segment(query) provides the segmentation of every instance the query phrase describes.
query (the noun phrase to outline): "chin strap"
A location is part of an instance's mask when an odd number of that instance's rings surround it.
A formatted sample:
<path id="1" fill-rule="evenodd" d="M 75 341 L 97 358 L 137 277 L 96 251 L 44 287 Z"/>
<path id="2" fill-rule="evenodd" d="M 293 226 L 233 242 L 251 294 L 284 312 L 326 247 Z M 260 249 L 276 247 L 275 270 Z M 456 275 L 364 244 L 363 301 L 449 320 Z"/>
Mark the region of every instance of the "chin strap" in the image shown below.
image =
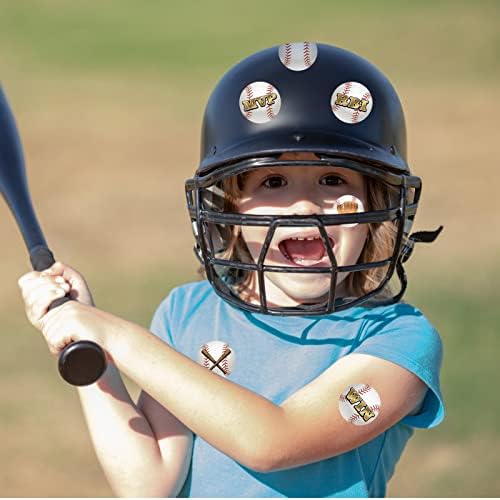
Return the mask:
<path id="1" fill-rule="evenodd" d="M 406 273 L 403 267 L 403 264 L 408 261 L 414 249 L 415 243 L 431 243 L 435 241 L 445 227 L 441 225 L 435 231 L 419 231 L 412 234 L 408 237 L 397 262 L 396 269 L 401 285 L 401 290 L 397 295 L 393 297 L 393 301 L 397 302 L 401 299 L 405 292 L 407 287 L 407 280 Z"/>

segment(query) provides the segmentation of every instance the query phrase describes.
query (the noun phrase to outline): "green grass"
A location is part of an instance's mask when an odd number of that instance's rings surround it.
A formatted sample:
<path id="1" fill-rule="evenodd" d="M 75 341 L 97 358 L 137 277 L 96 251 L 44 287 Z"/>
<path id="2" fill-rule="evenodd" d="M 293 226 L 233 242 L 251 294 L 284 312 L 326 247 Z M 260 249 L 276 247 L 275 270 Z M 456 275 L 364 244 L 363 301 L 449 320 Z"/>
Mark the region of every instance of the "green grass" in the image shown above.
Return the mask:
<path id="1" fill-rule="evenodd" d="M 500 439 L 500 431 L 497 417 L 500 411 L 500 399 L 492 396 L 492 389 L 498 379 L 498 352 L 500 352 L 500 337 L 497 332 L 500 321 L 500 312 L 498 305 L 500 294 L 494 286 L 483 289 L 470 290 L 459 285 L 459 272 L 453 281 L 439 283 L 437 272 L 435 279 L 424 282 L 417 282 L 406 298 L 422 309 L 440 332 L 444 346 L 444 355 L 441 382 L 447 413 L 446 419 L 439 428 L 439 438 L 459 443 L 474 438 L 495 436 Z M 494 268 L 489 274 L 492 284 L 498 282 L 500 271 Z M 437 438 L 429 435 L 429 439 Z"/>
<path id="2" fill-rule="evenodd" d="M 4 68 L 13 65 L 22 70 L 56 73 L 61 76 L 81 73 L 152 75 L 174 78 L 180 75 L 208 74 L 217 75 L 243 57 L 261 48 L 294 40 L 311 39 L 344 46 L 359 52 L 388 70 L 394 78 L 430 81 L 454 78 L 491 79 L 499 76 L 500 62 L 496 56 L 500 47 L 497 23 L 500 11 L 498 2 L 406 1 L 385 0 L 376 2 L 365 0 L 350 5 L 336 0 L 312 0 L 306 3 L 294 0 L 278 0 L 272 3 L 257 0 L 249 4 L 227 0 L 174 2 L 150 1 L 146 3 L 137 0 L 72 2 L 31 0 L 20 2 L 2 2 L 0 17 L 0 44 Z"/>

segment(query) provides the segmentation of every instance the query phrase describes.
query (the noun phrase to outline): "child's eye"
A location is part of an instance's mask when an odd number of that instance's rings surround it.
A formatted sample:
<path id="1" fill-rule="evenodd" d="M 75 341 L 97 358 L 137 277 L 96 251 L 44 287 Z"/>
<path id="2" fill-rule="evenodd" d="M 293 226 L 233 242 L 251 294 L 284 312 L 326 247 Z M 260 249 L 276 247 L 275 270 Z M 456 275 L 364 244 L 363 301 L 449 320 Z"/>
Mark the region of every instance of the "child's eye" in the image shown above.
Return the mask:
<path id="1" fill-rule="evenodd" d="M 262 185 L 268 189 L 274 189 L 285 186 L 287 183 L 286 184 L 286 179 L 282 177 L 277 175 L 274 175 L 269 177 L 262 182 Z"/>
<path id="2" fill-rule="evenodd" d="M 331 186 L 339 185 L 344 183 L 344 180 L 340 177 L 336 175 L 332 174 L 330 174 L 325 176 L 320 180 L 320 184 L 324 185 Z"/>

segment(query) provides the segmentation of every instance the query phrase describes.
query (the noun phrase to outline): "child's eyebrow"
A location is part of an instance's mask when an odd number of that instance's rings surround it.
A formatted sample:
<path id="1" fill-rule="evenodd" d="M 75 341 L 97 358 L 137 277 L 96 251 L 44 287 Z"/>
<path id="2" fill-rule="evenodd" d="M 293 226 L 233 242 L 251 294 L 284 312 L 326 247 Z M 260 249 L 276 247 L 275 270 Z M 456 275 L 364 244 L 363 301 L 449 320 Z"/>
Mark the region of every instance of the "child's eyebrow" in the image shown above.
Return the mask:
<path id="1" fill-rule="evenodd" d="M 268 174 L 283 174 L 291 172 L 284 169 L 293 169 L 293 167 L 287 166 L 268 166 L 266 167 L 262 167 L 255 169 L 250 170 L 240 175 L 244 175 L 245 178 L 258 176 L 262 176 Z M 323 165 L 325 166 L 309 167 L 308 168 L 321 170 L 327 172 L 334 171 L 338 173 L 354 173 L 353 171 L 347 168 L 342 166 L 332 165 Z M 299 168 L 302 166 L 298 165 L 296 166 Z"/>
<path id="2" fill-rule="evenodd" d="M 247 172 L 246 173 L 248 177 L 260 175 L 264 175 L 270 173 L 275 173 L 280 170 L 278 169 L 281 167 L 259 167 L 261 168 L 254 169 Z"/>

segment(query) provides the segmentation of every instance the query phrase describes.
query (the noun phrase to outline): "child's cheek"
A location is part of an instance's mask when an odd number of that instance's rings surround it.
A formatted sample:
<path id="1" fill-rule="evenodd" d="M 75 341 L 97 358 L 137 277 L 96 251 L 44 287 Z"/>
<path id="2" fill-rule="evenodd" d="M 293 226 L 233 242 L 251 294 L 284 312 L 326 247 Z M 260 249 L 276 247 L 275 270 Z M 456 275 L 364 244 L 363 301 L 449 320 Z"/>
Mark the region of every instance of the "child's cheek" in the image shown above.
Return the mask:
<path id="1" fill-rule="evenodd" d="M 354 227 L 345 227 L 339 226 L 338 229 L 339 236 L 336 240 L 338 243 L 335 253 L 339 266 L 346 265 L 352 265 L 356 264 L 365 244 L 368 234 L 368 228 L 367 224 L 359 224 Z"/>
<path id="2" fill-rule="evenodd" d="M 268 231 L 267 227 L 246 226 L 242 226 L 241 229 L 242 236 L 247 246 L 250 253 L 255 261 L 257 261 L 259 256 Z"/>

